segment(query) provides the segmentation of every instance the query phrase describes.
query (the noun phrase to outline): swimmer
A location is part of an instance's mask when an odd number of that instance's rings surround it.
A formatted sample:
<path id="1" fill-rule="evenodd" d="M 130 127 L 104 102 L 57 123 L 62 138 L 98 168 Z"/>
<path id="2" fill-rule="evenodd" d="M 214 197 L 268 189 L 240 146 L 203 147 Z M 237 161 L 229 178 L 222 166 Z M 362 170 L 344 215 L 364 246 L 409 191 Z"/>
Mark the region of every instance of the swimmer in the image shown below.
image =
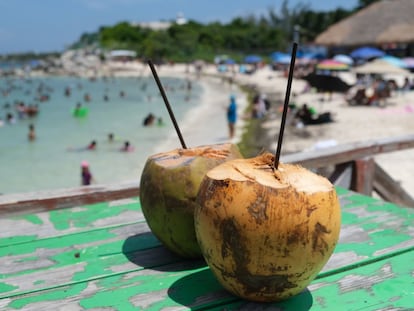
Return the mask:
<path id="1" fill-rule="evenodd" d="M 154 123 L 155 117 L 152 113 L 149 113 L 144 120 L 143 123 L 144 126 L 150 126 Z"/>
<path id="2" fill-rule="evenodd" d="M 95 140 L 94 140 L 85 148 L 88 150 L 96 150 L 96 148 L 97 144 Z"/>
<path id="3" fill-rule="evenodd" d="M 37 138 L 36 137 L 34 126 L 33 124 L 30 124 L 29 127 L 28 139 L 29 141 L 33 141 Z"/>
<path id="4" fill-rule="evenodd" d="M 124 146 L 119 150 L 122 152 L 131 152 L 135 149 L 131 146 L 129 141 L 125 141 Z"/>
<path id="5" fill-rule="evenodd" d="M 109 133 L 108 136 L 108 142 L 113 142 L 114 140 L 114 134 L 113 133 Z"/>

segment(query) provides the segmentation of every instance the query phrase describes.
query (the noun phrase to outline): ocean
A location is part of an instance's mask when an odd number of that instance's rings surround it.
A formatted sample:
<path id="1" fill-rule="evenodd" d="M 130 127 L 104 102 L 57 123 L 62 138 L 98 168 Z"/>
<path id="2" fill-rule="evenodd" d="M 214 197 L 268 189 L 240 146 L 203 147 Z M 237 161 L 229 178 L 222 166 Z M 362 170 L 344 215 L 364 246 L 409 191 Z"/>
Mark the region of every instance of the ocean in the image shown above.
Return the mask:
<path id="1" fill-rule="evenodd" d="M 114 183 L 122 181 L 138 181 L 147 158 L 158 151 L 163 142 L 171 141 L 176 133 L 156 84 L 151 75 L 141 77 L 99 78 L 95 80 L 76 77 L 0 78 L 0 117 L 4 123 L 0 128 L 0 193 L 4 194 L 75 187 L 80 185 L 80 163 L 87 160 L 96 183 Z M 175 78 L 161 78 L 178 123 L 184 126 L 183 121 L 189 110 L 199 105 L 203 86 L 193 81 L 189 90 L 187 80 Z M 29 105 L 38 105 L 38 116 L 19 118 L 16 109 L 19 102 Z M 143 121 L 150 112 L 156 117 L 153 126 L 143 126 Z M 79 102 L 82 106 L 85 116 L 74 117 L 73 110 Z M 36 136 L 34 141 L 28 141 L 29 124 L 34 124 Z M 129 141 L 133 148 L 132 152 L 120 152 L 125 141 Z M 97 148 L 93 152 L 84 148 L 94 139 L 97 143 Z M 14 114 L 15 122 L 9 124 L 5 118 L 8 113 Z M 113 133 L 115 141 L 109 142 L 108 133 Z M 66 88 L 70 89 L 70 96 L 65 95 Z M 162 124 L 158 125 L 158 118 L 162 118 Z M 177 137 L 177 149 L 181 146 Z M 90 102 L 84 99 L 89 96 Z"/>

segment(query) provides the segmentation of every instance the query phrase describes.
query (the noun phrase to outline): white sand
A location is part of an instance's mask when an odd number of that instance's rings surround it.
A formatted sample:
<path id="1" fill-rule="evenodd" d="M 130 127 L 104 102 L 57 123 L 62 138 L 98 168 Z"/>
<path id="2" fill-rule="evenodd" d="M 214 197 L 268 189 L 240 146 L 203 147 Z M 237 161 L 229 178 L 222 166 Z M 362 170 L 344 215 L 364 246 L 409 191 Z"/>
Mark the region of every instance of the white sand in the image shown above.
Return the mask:
<path id="1" fill-rule="evenodd" d="M 295 101 L 299 107 L 305 103 L 315 108 L 318 113 L 329 111 L 333 113 L 335 122 L 325 124 L 308 126 L 300 130 L 291 128 L 291 132 L 295 133 L 306 134 L 306 138 L 301 135 L 288 135 L 289 139 L 284 138 L 282 150 L 286 152 L 299 152 L 314 149 L 324 145 L 329 146 L 348 143 L 359 142 L 374 139 L 389 138 L 414 134 L 414 90 L 404 94 L 396 93 L 387 100 L 387 104 L 384 108 L 368 106 L 349 106 L 342 94 L 334 94 L 330 101 L 328 94 L 308 93 L 300 94 L 306 83 L 302 80 L 294 79 L 292 85 L 292 93 L 298 93 L 296 97 L 291 96 L 291 102 Z M 382 154 L 375 157 L 376 161 L 396 180 L 400 183 L 407 192 L 414 196 L 414 148 L 402 151 Z M 287 83 L 287 79 L 279 73 L 265 69 L 251 76 L 247 76 L 240 79 L 244 83 L 256 84 L 258 89 L 266 93 L 272 93 L 276 92 L 284 98 Z M 277 137 L 279 130 L 279 122 L 270 119 L 264 123 L 270 137 Z M 394 78 L 400 86 L 405 76 L 394 76 L 385 77 Z M 342 79 L 352 82 L 354 78 L 351 73 L 346 73 Z M 272 151 L 276 149 L 276 141 L 267 146 Z M 414 79 L 414 74 L 409 74 L 410 80 Z M 276 117 L 280 120 L 280 114 Z"/>

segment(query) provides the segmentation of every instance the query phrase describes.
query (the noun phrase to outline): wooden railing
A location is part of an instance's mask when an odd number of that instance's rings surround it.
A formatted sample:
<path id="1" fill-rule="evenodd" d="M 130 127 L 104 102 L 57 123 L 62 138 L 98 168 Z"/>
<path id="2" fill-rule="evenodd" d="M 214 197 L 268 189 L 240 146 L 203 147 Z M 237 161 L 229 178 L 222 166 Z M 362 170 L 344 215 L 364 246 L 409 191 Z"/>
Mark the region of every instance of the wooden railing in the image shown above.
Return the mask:
<path id="1" fill-rule="evenodd" d="M 48 210 L 60 209 L 70 207 L 101 202 L 134 197 L 139 196 L 139 182 L 123 182 L 125 183 L 93 185 L 73 188 L 34 192 L 13 194 L 9 194 L 0 196 L 0 218 L 2 214 L 14 215 L 38 212 Z"/>
<path id="2" fill-rule="evenodd" d="M 414 148 L 414 135 L 403 136 L 341 145 L 329 148 L 307 152 L 292 154 L 280 157 L 282 162 L 300 164 L 305 167 L 311 169 L 325 169 L 330 166 L 334 168 L 327 174 L 321 173 L 327 176 L 333 184 L 342 186 L 363 194 L 370 195 L 375 191 L 382 199 L 404 206 L 414 207 L 414 200 L 411 195 L 404 190 L 397 181 L 381 168 L 374 158 L 375 155 L 407 149 Z"/>
<path id="3" fill-rule="evenodd" d="M 330 148 L 281 156 L 281 162 L 302 164 L 306 168 L 318 170 L 325 169 L 325 175 L 330 179 L 332 183 L 370 196 L 374 190 L 385 200 L 409 207 L 414 207 L 414 199 L 387 173 L 375 162 L 374 156 L 380 154 L 407 149 L 414 148 L 414 135 L 375 140 L 358 143 L 340 145 Z M 96 185 L 66 189 L 34 192 L 30 193 L 13 194 L 0 196 L 0 216 L 5 213 L 12 214 L 32 213 L 47 210 L 59 209 L 74 206 L 114 200 L 139 196 L 139 182 L 127 182 L 107 185 Z M 327 175 L 326 170 L 332 166 L 331 172 Z"/>

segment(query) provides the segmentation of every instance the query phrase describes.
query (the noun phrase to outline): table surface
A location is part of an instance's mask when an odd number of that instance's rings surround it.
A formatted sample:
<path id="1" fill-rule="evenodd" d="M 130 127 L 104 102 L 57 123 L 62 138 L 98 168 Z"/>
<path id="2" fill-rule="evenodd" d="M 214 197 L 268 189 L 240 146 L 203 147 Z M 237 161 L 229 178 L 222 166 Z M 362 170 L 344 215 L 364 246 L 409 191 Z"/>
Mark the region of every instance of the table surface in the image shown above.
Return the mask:
<path id="1" fill-rule="evenodd" d="M 239 299 L 223 289 L 202 260 L 184 260 L 172 254 L 161 245 L 148 228 L 141 210 L 138 197 L 46 212 L 4 217 L 0 221 L 0 310 L 189 310 L 405 310 L 414 309 L 414 210 L 337 188 L 342 208 L 342 223 L 340 239 L 334 253 L 322 271 L 304 292 L 288 300 L 277 303 L 255 303 Z"/>

